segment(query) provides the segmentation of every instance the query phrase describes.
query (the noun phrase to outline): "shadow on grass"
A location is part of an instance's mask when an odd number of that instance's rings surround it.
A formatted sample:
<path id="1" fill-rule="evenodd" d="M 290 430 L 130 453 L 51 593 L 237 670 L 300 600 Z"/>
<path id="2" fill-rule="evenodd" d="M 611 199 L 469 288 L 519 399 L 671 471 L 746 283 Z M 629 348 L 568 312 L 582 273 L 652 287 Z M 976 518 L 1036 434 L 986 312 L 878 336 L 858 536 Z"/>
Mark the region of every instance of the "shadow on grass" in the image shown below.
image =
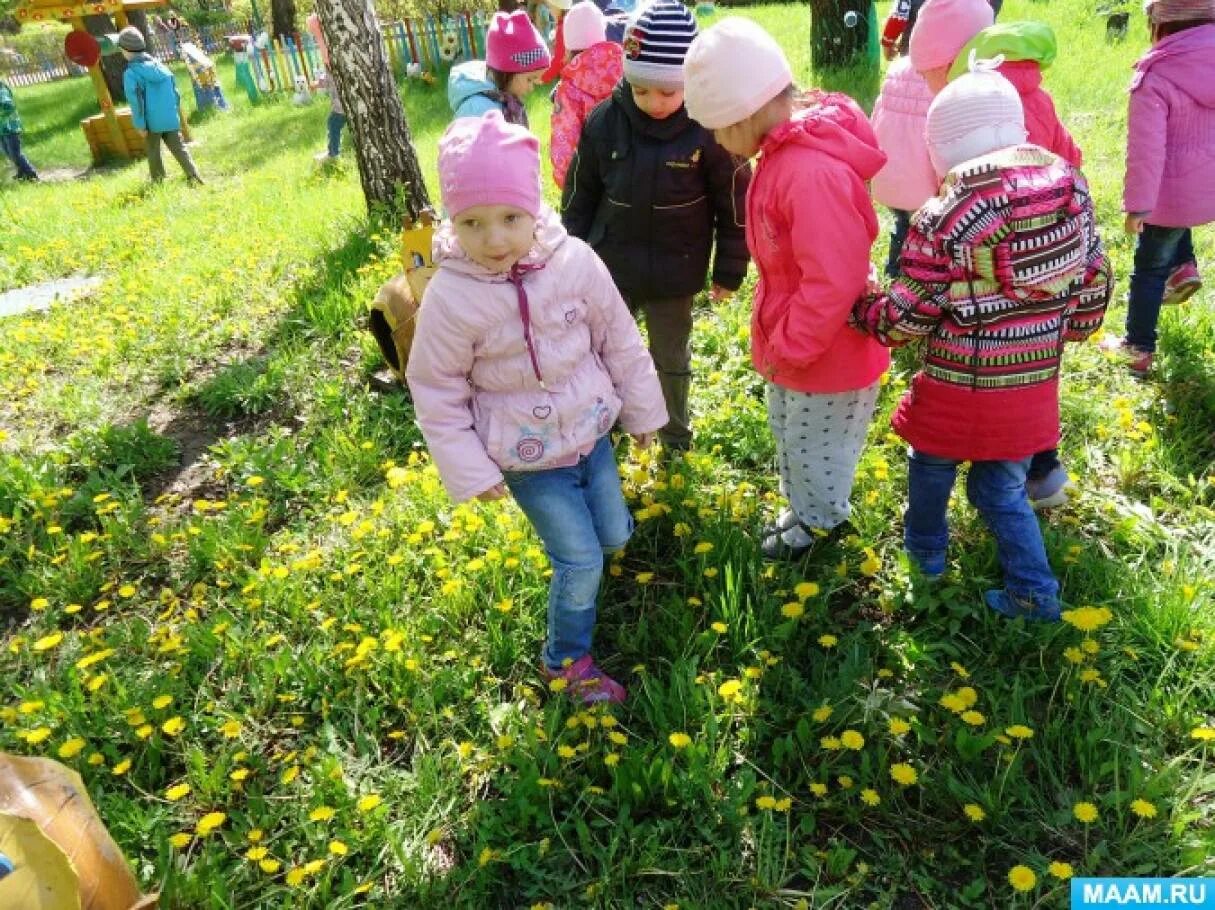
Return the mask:
<path id="1" fill-rule="evenodd" d="M 1166 418 L 1156 423 L 1163 442 L 1162 453 L 1176 477 L 1200 476 L 1215 463 L 1215 378 L 1204 333 L 1178 323 L 1171 323 L 1162 330 L 1162 347 L 1167 353 L 1158 364 L 1163 367 L 1160 383 L 1167 409 Z"/>

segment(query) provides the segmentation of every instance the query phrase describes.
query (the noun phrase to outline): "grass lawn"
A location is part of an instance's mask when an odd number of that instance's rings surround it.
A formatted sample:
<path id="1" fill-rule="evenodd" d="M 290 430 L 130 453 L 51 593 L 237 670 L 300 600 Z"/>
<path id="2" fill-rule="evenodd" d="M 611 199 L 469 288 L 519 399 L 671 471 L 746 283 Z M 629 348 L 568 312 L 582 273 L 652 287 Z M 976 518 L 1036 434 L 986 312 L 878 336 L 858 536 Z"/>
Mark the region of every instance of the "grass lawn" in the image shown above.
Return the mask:
<path id="1" fill-rule="evenodd" d="M 607 579 L 595 650 L 631 693 L 622 709 L 581 711 L 546 692 L 536 670 L 544 623 L 546 557 L 514 505 L 451 506 L 425 453 L 407 397 L 368 386 L 380 357 L 359 322 L 378 285 L 397 269 L 395 239 L 367 224 L 354 168 L 319 173 L 326 105 L 248 104 L 225 64 L 220 76 L 236 112 L 200 119 L 193 151 L 208 185 L 190 190 L 168 157 L 169 181 L 149 188 L 144 162 L 39 186 L 0 182 L 0 291 L 81 272 L 105 278 L 89 299 L 0 323 L 0 751 L 58 757 L 81 772 L 101 814 L 143 883 L 171 908 L 514 907 L 1067 907 L 1067 875 L 1215 875 L 1215 315 L 1211 290 L 1164 314 L 1156 374 L 1138 383 L 1089 343 L 1068 353 L 1062 451 L 1078 487 L 1070 505 L 1043 517 L 1044 536 L 1075 622 L 1046 628 L 1005 621 L 985 610 L 980 595 L 1000 578 L 990 536 L 959 496 L 946 582 L 928 589 L 913 583 L 900 547 L 906 452 L 887 422 L 915 367 L 905 353 L 888 376 L 854 493 L 856 534 L 797 569 L 760 563 L 756 529 L 778 506 L 760 383 L 748 361 L 749 282 L 734 303 L 697 312 L 694 455 L 671 475 L 633 454 L 622 467 L 639 531 Z M 1147 41 L 1138 15 L 1126 44 L 1107 46 L 1095 2 L 1008 0 L 1001 19 L 1044 18 L 1058 30 L 1061 52 L 1046 81 L 1081 147 L 1120 284 L 1108 328 L 1120 331 L 1132 245 L 1122 234 L 1119 201 L 1129 67 Z M 84 170 L 88 153 L 77 122 L 94 109 L 87 80 L 19 91 L 28 155 L 39 169 Z M 447 123 L 445 90 L 413 82 L 401 90 L 432 190 L 438 137 Z M 746 7 L 784 43 L 803 83 L 811 84 L 806 7 Z M 1215 230 L 1198 231 L 1199 261 L 1215 276 Z M 532 125 L 546 139 L 548 100 L 531 100 Z M 874 86 L 835 77 L 869 104 Z"/>

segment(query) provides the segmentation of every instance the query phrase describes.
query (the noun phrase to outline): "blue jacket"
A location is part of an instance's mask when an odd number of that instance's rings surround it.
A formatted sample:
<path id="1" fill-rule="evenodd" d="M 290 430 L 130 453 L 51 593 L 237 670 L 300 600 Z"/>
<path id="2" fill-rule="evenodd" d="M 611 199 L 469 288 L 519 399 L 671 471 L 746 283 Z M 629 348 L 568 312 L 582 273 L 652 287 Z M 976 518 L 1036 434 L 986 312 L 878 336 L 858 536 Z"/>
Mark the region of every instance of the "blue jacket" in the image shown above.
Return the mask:
<path id="1" fill-rule="evenodd" d="M 136 128 L 158 133 L 180 130 L 179 105 L 180 97 L 172 74 L 169 69 L 146 53 L 140 53 L 129 61 L 123 77 L 124 89 L 132 114 L 133 123 Z"/>
<path id="2" fill-rule="evenodd" d="M 527 112 L 522 102 L 510 94 L 498 91 L 487 75 L 485 61 L 473 60 L 454 66 L 450 72 L 448 84 L 448 100 L 455 119 L 467 117 L 479 117 L 491 110 L 500 110 L 506 121 L 528 127 Z"/>

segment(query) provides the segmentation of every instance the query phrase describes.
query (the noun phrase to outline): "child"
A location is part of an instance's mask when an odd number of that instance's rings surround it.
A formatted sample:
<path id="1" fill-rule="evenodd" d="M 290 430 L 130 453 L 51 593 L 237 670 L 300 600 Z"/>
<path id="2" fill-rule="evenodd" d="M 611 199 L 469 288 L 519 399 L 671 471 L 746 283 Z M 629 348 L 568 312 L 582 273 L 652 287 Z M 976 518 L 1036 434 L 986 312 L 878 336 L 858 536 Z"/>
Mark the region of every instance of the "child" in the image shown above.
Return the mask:
<path id="1" fill-rule="evenodd" d="M 580 138 L 583 125 L 592 109 L 609 96 L 623 75 L 623 55 L 620 45 L 607 41 L 605 35 L 606 21 L 604 15 L 591 0 L 580 0 L 563 19 L 564 44 L 570 55 L 555 94 L 555 104 L 551 127 L 550 154 L 554 180 L 559 188 L 564 186 L 566 173 Z"/>
<path id="2" fill-rule="evenodd" d="M 650 350 L 661 381 L 671 422 L 660 431 L 665 458 L 688 449 L 692 441 L 689 406 L 693 296 L 703 289 L 715 240 L 716 250 L 712 273 L 712 299 L 723 300 L 741 284 L 748 266 L 743 219 L 750 167 L 731 158 L 706 129 L 690 120 L 683 102 L 682 61 L 697 30 L 694 18 L 680 0 L 658 0 L 637 13 L 625 32 L 624 81 L 588 117 L 565 182 L 561 214 L 568 232 L 587 241 L 603 259 L 632 311 L 646 319 Z"/>
<path id="3" fill-rule="evenodd" d="M 544 668 L 549 679 L 564 678 L 570 694 L 586 703 L 624 700 L 625 688 L 597 668 L 590 654 L 604 554 L 623 548 L 633 530 L 608 434 L 616 420 L 644 448 L 666 419 L 659 384 L 636 327 L 602 263 L 583 242 L 568 236 L 554 213 L 541 205 L 538 140 L 521 127 L 506 123 L 498 110 L 479 118 L 455 120 L 440 142 L 439 168 L 442 196 L 448 217 L 434 237 L 436 273 L 426 288 L 406 373 L 421 428 L 446 487 L 454 500 L 500 500 L 509 490 L 544 543 L 552 564 Z"/>
<path id="4" fill-rule="evenodd" d="M 528 127 L 528 119 L 524 102 L 551 61 L 547 46 L 523 9 L 509 14 L 501 12 L 495 13 L 486 37 L 486 61 L 469 61 L 452 68 L 448 85 L 449 102 L 455 118 L 478 117 L 493 109 L 500 110 L 507 122 Z"/>
<path id="5" fill-rule="evenodd" d="M 16 179 L 27 181 L 38 181 L 39 178 L 35 170 L 22 151 L 21 135 L 23 131 L 23 126 L 17 111 L 14 96 L 8 84 L 0 79 L 0 147 L 17 168 Z"/>
<path id="6" fill-rule="evenodd" d="M 896 0 L 884 25 L 881 41 L 883 52 L 888 61 L 899 55 L 907 55 L 910 36 L 916 24 L 920 8 L 924 5 L 925 0 Z M 994 17 L 998 17 L 1003 0 L 988 0 Z"/>
<path id="7" fill-rule="evenodd" d="M 981 28 L 974 28 L 986 17 L 981 7 L 985 0 L 928 0 L 921 11 L 917 27 L 910 40 L 910 57 L 935 93 L 945 86 L 948 80 L 966 70 L 971 50 L 977 50 L 979 57 L 989 58 L 1004 55 L 999 70 L 1017 89 L 1022 102 L 1029 142 L 1055 153 L 1077 167 L 1082 165 L 1082 154 L 1057 116 L 1052 99 L 1042 87 L 1042 69 L 1053 61 L 1055 54 L 1055 37 L 1049 26 L 1036 23 L 1017 23 L 995 26 L 990 21 Z M 1045 509 L 1067 503 L 1070 479 L 1054 448 L 1035 454 L 1027 480 L 1027 491 L 1034 509 Z"/>
<path id="8" fill-rule="evenodd" d="M 331 160 L 339 158 L 341 150 L 341 134 L 347 123 L 347 119 L 338 93 L 332 77 L 328 71 L 324 71 L 317 83 L 316 87 L 326 93 L 330 100 L 330 111 L 327 118 L 327 150 L 326 157 Z"/>
<path id="9" fill-rule="evenodd" d="M 202 184 L 202 180 L 188 150 L 184 146 L 180 130 L 179 95 L 172 73 L 162 64 L 147 53 L 144 38 L 137 28 L 128 25 L 119 32 L 118 45 L 128 64 L 123 77 L 124 90 L 130 107 L 133 125 L 145 138 L 150 174 L 153 181 L 162 181 L 166 176 L 159 145 L 164 141 L 192 184 Z"/>
<path id="10" fill-rule="evenodd" d="M 986 592 L 985 603 L 1004 616 L 1053 621 L 1060 617 L 1058 589 L 1024 485 L 1031 455 L 1056 444 L 1059 432 L 1058 378 L 1063 342 L 1084 340 L 1100 326 L 1112 287 L 1110 267 L 1097 236 L 1091 197 L 1081 172 L 1058 156 L 1027 143 L 1022 105 L 1016 89 L 997 72 L 979 71 L 962 76 L 937 95 L 928 114 L 928 140 L 933 162 L 945 182 L 940 195 L 916 213 L 900 262 L 901 273 L 886 294 L 856 303 L 855 320 L 889 346 L 925 338 L 924 365 L 894 415 L 893 428 L 912 448 L 909 460 L 909 504 L 905 514 L 905 547 L 911 559 L 930 580 L 943 574 L 948 537 L 947 508 L 959 462 L 971 461 L 966 493 L 993 533 L 1004 574 L 1004 587 Z"/>
<path id="11" fill-rule="evenodd" d="M 1162 303 L 1181 303 L 1201 287 L 1192 241 L 1192 227 L 1215 221 L 1215 0 L 1157 0 L 1147 6 L 1154 46 L 1137 62 L 1129 102 L 1127 161 L 1123 201 L 1127 232 L 1137 236 L 1124 340 L 1114 340 L 1134 374 L 1144 376 L 1151 370 L 1157 339 L 1157 324 Z"/>
<path id="12" fill-rule="evenodd" d="M 768 559 L 800 559 L 832 530 L 846 528 L 853 477 L 875 404 L 880 377 L 889 365 L 889 351 L 847 323 L 853 303 L 865 292 L 870 272 L 869 253 L 879 227 L 866 184 L 886 162 L 867 119 L 853 101 L 842 94 L 815 93 L 805 100 L 795 97 L 789 64 L 776 41 L 753 21 L 731 16 L 714 25 L 694 42 L 685 65 L 688 113 L 716 136 L 728 152 L 750 158 L 762 152 L 747 198 L 746 237 L 759 273 L 751 324 L 752 362 L 768 382 L 768 419 L 776 441 L 781 486 L 790 504 L 760 548 Z"/>

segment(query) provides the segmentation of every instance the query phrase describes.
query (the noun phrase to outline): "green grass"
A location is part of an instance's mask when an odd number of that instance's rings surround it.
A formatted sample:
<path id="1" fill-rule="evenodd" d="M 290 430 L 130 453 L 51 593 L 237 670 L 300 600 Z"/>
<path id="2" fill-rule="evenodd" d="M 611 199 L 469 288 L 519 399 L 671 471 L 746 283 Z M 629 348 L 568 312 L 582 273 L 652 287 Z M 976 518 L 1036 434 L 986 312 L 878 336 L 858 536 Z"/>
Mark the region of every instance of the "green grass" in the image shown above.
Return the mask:
<path id="1" fill-rule="evenodd" d="M 899 546 L 906 456 L 886 422 L 915 365 L 901 354 L 884 390 L 854 495 L 856 534 L 797 571 L 759 563 L 755 530 L 777 505 L 760 383 L 747 358 L 748 298 L 697 313 L 696 456 L 672 476 L 633 456 L 623 468 L 639 531 L 606 583 L 596 650 L 632 693 L 622 710 L 581 712 L 545 692 L 535 670 L 543 628 L 546 560 L 524 519 L 512 505 L 452 507 L 424 453 L 407 398 L 368 387 L 380 358 L 359 321 L 378 285 L 397 268 L 393 238 L 367 225 L 354 169 L 322 175 L 311 160 L 323 142 L 325 105 L 249 104 L 230 90 L 237 111 L 197 122 L 195 154 L 208 185 L 193 191 L 178 176 L 150 190 L 142 162 L 62 184 L 0 187 L 0 289 L 83 271 L 106 278 L 89 300 L 0 323 L 0 679 L 0 749 L 55 757 L 67 743 L 103 817 L 143 882 L 173 908 L 401 906 L 1066 907 L 1068 886 L 1047 872 L 1053 860 L 1083 874 L 1213 874 L 1212 745 L 1192 732 L 1215 727 L 1215 436 L 1215 322 L 1209 292 L 1164 316 L 1158 374 L 1138 384 L 1089 344 L 1070 351 L 1064 388 L 1064 455 L 1079 487 L 1073 503 L 1043 519 L 1047 545 L 1069 604 L 1109 608 L 1112 620 L 1092 632 L 1000 622 L 981 606 L 981 592 L 1000 577 L 991 541 L 973 511 L 958 501 L 947 582 L 926 590 L 911 577 Z M 1128 68 L 1145 39 L 1108 48 L 1091 3 L 1008 0 L 1003 18 L 1043 17 L 1058 29 L 1062 51 L 1047 81 L 1085 153 L 1105 235 L 1124 289 L 1132 245 L 1120 233 L 1119 203 Z M 87 82 L 75 80 L 20 93 L 29 157 L 41 168 L 85 168 L 88 155 L 76 121 L 92 111 Z M 430 184 L 446 110 L 442 86 L 401 88 Z M 805 7 L 746 8 L 782 40 L 802 80 L 811 82 Z M 1014 893 L 1006 876 L 1018 864 L 1037 873 L 1031 893 Z M 196 823 L 211 811 L 226 815 L 218 830 L 196 837 Z M 531 101 L 533 126 L 547 136 L 546 99 Z M 1210 230 L 1195 235 L 1208 271 L 1215 262 Z M 1098 807 L 1089 825 L 1072 815 L 1080 801 Z M 917 773 L 905 787 L 890 772 L 903 762 Z"/>

